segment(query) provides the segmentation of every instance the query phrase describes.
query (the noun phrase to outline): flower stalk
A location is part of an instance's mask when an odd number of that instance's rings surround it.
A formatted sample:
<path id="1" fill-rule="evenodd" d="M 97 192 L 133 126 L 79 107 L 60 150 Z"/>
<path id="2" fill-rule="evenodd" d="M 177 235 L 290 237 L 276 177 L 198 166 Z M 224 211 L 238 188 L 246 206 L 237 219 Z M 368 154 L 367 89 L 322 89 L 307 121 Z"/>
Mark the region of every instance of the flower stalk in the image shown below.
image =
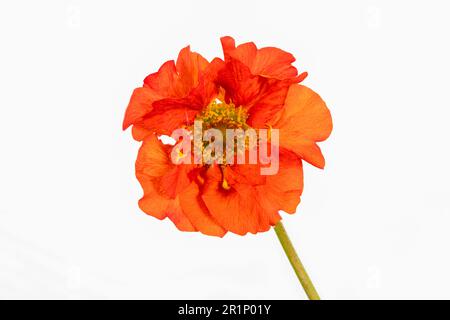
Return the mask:
<path id="1" fill-rule="evenodd" d="M 299 258 L 295 250 L 281 221 L 280 221 L 275 225 L 274 229 L 288 259 L 296 274 L 303 288 L 307 295 L 310 300 L 321 300 L 312 282 Z"/>

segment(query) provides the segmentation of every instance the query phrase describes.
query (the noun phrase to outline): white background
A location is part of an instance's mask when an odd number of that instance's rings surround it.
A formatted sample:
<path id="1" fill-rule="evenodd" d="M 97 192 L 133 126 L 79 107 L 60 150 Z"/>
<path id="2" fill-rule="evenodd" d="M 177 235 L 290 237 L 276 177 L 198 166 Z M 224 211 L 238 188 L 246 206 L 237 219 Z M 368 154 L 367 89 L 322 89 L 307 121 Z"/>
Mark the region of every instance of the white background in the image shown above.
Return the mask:
<path id="1" fill-rule="evenodd" d="M 284 218 L 285 225 L 323 299 L 450 298 L 450 219 L 449 83 L 450 71 L 448 1 L 214 1 L 29 1 L 2 1 L 0 5 L 0 153 L 0 298 L 237 298 L 296 299 L 305 297 L 273 232 L 242 237 L 230 234 L 222 239 L 177 231 L 169 221 L 159 221 L 141 212 L 136 204 L 142 192 L 134 174 L 134 162 L 139 144 L 121 130 L 122 118 L 132 90 L 141 84 L 146 75 L 157 70 L 164 61 L 175 58 L 179 50 L 188 44 L 209 59 L 221 55 L 219 36 L 232 35 L 239 42 L 253 41 L 259 46 L 277 46 L 297 56 L 296 67 L 310 74 L 304 83 L 320 93 L 331 109 L 335 126 L 331 138 L 321 145 L 328 164 L 324 172 L 305 164 L 305 190 L 297 214 Z"/>

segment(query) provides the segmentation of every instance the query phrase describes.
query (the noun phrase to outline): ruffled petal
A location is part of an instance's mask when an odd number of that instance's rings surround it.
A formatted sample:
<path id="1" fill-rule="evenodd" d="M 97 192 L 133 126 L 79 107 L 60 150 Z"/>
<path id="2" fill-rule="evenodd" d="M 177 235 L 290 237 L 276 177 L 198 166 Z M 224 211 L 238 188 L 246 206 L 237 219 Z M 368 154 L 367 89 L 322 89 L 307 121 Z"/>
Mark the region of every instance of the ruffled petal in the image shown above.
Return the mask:
<path id="1" fill-rule="evenodd" d="M 287 150 L 281 149 L 279 155 L 280 160 L 278 173 L 274 175 L 267 175 L 265 184 L 261 186 L 257 186 L 258 196 L 259 201 L 262 207 L 268 208 L 270 212 L 282 210 L 288 213 L 295 213 L 296 209 L 300 202 L 300 197 L 303 190 L 303 172 L 301 160 L 293 153 Z M 274 225 L 279 221 L 278 214 L 272 214 L 270 217 L 271 224 Z"/>
<path id="2" fill-rule="evenodd" d="M 190 46 L 187 46 L 180 51 L 176 64 L 176 68 L 179 76 L 179 80 L 183 90 L 184 95 L 188 94 L 192 89 L 198 85 L 201 74 L 208 66 L 208 61 L 199 54 L 195 52 L 190 52 Z"/>
<path id="3" fill-rule="evenodd" d="M 266 77 L 274 78 L 282 80 L 287 79 L 295 78 L 298 73 L 297 69 L 291 64 L 296 60 L 293 55 L 289 53 L 278 48 L 272 47 L 266 47 L 258 50 L 252 66 L 252 72 Z"/>
<path id="4" fill-rule="evenodd" d="M 143 174 L 153 179 L 158 178 L 166 174 L 173 166 L 169 157 L 167 153 L 167 149 L 163 144 L 155 135 L 151 135 L 146 138 L 143 142 L 139 150 L 135 165 L 136 171 L 138 173 Z"/>
<path id="5" fill-rule="evenodd" d="M 130 102 L 123 125 L 123 130 L 133 124 L 141 127 L 132 135 L 140 141 L 146 136 L 148 131 L 160 134 L 171 134 L 173 130 L 191 123 L 198 112 L 212 100 L 217 91 L 214 79 L 220 66 L 219 58 L 210 63 L 198 53 L 190 51 L 189 45 L 180 51 L 176 63 L 172 60 L 168 61 L 162 65 L 158 72 L 151 74 L 145 78 L 143 87 L 136 89 Z"/>
<path id="6" fill-rule="evenodd" d="M 156 113 L 148 115 L 143 121 L 143 127 L 149 131 L 154 132 L 158 134 L 171 135 L 175 129 L 179 129 L 192 124 L 199 110 L 185 107 L 177 107 L 169 110 L 163 113 Z"/>
<path id="7" fill-rule="evenodd" d="M 183 212 L 180 205 L 178 197 L 174 199 L 167 198 L 159 193 L 157 189 L 157 183 L 145 175 L 137 173 L 137 177 L 144 191 L 144 196 L 139 201 L 139 206 L 141 210 L 147 214 L 157 218 L 161 220 L 167 217 L 171 220 L 180 231 L 197 231 L 185 214 Z"/>
<path id="8" fill-rule="evenodd" d="M 171 60 L 164 63 L 157 72 L 151 74 L 147 76 L 144 80 L 144 86 L 152 89 L 159 93 L 163 97 L 178 97 L 183 94 L 178 83 L 178 76 L 175 63 L 173 60 Z"/>
<path id="9" fill-rule="evenodd" d="M 231 100 L 236 106 L 242 106 L 247 109 L 249 114 L 248 123 L 251 127 L 258 128 L 264 128 L 275 116 L 283 107 L 289 86 L 293 83 L 301 81 L 306 77 L 306 73 L 297 76 L 297 70 L 290 64 L 295 60 L 292 55 L 279 49 L 270 47 L 261 49 L 257 49 L 254 43 L 249 42 L 235 47 L 234 39 L 230 37 L 225 37 L 221 39 L 226 63 L 224 67 L 218 74 L 217 83 L 226 90 L 226 98 Z M 269 56 L 273 53 L 274 57 Z"/>
<path id="10" fill-rule="evenodd" d="M 155 135 L 151 135 L 144 139 L 143 143 L 139 151 L 136 163 L 136 176 L 142 186 L 144 193 L 143 197 L 139 201 L 139 207 L 146 213 L 159 219 L 163 219 L 167 217 L 176 225 L 179 230 L 186 231 L 196 231 L 196 229 L 182 210 L 179 201 L 179 194 L 189 186 L 188 171 L 186 167 L 174 165 L 171 161 L 169 155 L 170 149 L 159 141 Z"/>
<path id="11" fill-rule="evenodd" d="M 154 90 L 145 87 L 141 87 L 134 90 L 125 113 L 124 121 L 122 126 L 124 130 L 134 123 L 141 121 L 144 116 L 152 111 L 153 107 L 152 106 L 153 102 L 161 98 Z"/>
<path id="12" fill-rule="evenodd" d="M 267 79 L 261 91 L 261 93 L 257 100 L 249 111 L 249 117 L 247 121 L 251 127 L 256 128 L 265 128 L 270 121 L 274 118 L 279 111 L 283 109 L 284 102 L 287 94 L 289 85 L 284 82 L 278 81 L 274 82 L 272 79 Z"/>
<path id="13" fill-rule="evenodd" d="M 200 191 L 198 186 L 194 181 L 179 195 L 180 204 L 184 214 L 188 217 L 191 222 L 199 232 L 208 235 L 222 237 L 226 234 L 226 230 L 219 225 L 213 218 L 210 214 L 200 195 Z"/>
<path id="14" fill-rule="evenodd" d="M 217 82 L 221 87 L 225 89 L 227 100 L 231 100 L 237 106 L 242 106 L 250 110 L 261 94 L 261 90 L 263 86 L 263 81 L 259 77 L 252 75 L 248 67 L 238 60 L 234 59 L 230 59 L 226 64 L 224 68 L 218 72 L 218 77 Z"/>
<path id="15" fill-rule="evenodd" d="M 227 190 L 222 187 L 222 175 L 218 166 L 212 166 L 208 169 L 207 178 L 202 193 L 202 197 L 211 215 L 224 229 L 240 235 L 244 235 L 249 232 L 254 233 L 258 232 L 261 228 L 259 225 L 260 221 L 258 212 L 256 206 L 256 195 L 252 186 L 244 184 L 235 184 L 231 189 Z"/>
<path id="16" fill-rule="evenodd" d="M 150 130 L 145 128 L 142 123 L 135 123 L 132 127 L 132 136 L 136 141 L 140 141 L 144 140 L 147 136 L 152 135 L 153 135 L 153 131 Z"/>
<path id="17" fill-rule="evenodd" d="M 227 36 L 221 38 L 221 41 L 225 59 L 227 61 L 231 58 L 237 59 L 246 65 L 251 70 L 252 74 L 280 80 L 293 79 L 297 78 L 298 72 L 296 68 L 292 64 L 295 60 L 294 56 L 291 54 L 278 48 L 272 47 L 266 47 L 259 49 L 256 46 L 253 42 L 244 43 L 236 47 L 234 39 L 231 37 Z"/>
<path id="18" fill-rule="evenodd" d="M 277 120 L 274 120 L 271 124 L 273 128 L 278 128 L 280 133 L 280 146 L 287 149 L 291 150 L 304 160 L 319 168 L 324 168 L 325 161 L 320 149 L 316 143 L 325 140 L 330 134 L 332 130 L 332 119 L 329 111 L 325 103 L 317 93 L 310 89 L 302 85 L 295 84 L 290 86 L 286 99 L 284 108 L 277 116 Z"/>
<path id="19" fill-rule="evenodd" d="M 279 172 L 274 175 L 260 176 L 260 166 L 252 165 L 240 165 L 228 166 L 221 168 L 216 165 L 209 168 L 207 172 L 205 184 L 202 191 L 202 197 L 211 216 L 226 230 L 241 235 L 266 231 L 280 220 L 279 209 L 289 213 L 294 213 L 300 201 L 300 197 L 303 190 L 303 174 L 301 161 L 294 153 L 281 149 L 280 153 Z M 224 179 L 226 183 L 226 189 L 224 185 Z"/>

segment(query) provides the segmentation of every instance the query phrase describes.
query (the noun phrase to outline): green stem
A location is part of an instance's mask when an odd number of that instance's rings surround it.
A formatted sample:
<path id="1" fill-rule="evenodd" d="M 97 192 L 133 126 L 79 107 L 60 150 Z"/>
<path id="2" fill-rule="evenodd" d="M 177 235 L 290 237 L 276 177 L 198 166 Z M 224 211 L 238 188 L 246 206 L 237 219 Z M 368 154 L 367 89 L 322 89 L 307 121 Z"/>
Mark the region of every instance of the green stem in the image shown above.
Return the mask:
<path id="1" fill-rule="evenodd" d="M 321 300 L 314 286 L 298 256 L 291 242 L 283 225 L 281 221 L 275 225 L 274 229 L 283 248 L 288 258 L 290 263 L 294 270 L 301 284 L 307 295 L 310 300 Z"/>

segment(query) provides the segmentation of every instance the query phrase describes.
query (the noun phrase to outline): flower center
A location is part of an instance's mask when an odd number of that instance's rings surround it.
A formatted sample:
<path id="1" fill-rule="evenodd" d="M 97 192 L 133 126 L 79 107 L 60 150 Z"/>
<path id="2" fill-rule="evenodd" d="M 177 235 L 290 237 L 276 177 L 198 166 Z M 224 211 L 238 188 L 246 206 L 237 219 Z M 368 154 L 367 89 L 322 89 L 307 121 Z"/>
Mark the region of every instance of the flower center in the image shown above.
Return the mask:
<path id="1" fill-rule="evenodd" d="M 205 129 L 214 128 L 221 130 L 228 129 L 239 129 L 237 128 L 247 129 L 248 127 L 246 121 L 248 117 L 248 113 L 242 106 L 236 107 L 232 102 L 226 103 L 219 99 L 215 99 L 200 113 L 197 119 L 203 121 L 203 125 Z"/>

